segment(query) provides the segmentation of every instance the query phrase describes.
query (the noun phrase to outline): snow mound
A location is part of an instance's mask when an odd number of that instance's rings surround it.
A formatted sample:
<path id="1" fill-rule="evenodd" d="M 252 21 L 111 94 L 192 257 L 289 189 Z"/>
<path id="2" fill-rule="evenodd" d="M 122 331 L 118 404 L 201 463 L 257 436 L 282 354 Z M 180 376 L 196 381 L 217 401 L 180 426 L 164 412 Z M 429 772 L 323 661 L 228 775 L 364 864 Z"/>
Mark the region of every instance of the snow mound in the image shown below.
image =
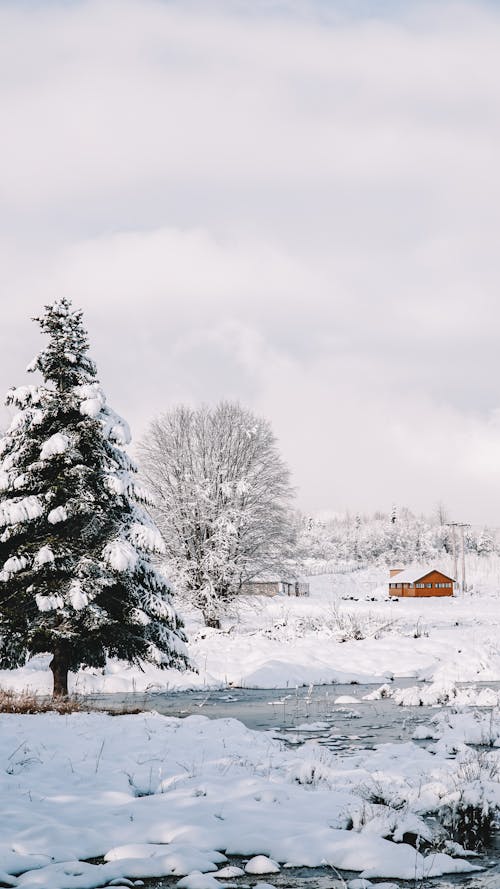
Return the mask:
<path id="1" fill-rule="evenodd" d="M 254 857 L 248 861 L 245 867 L 245 872 L 253 875 L 273 873 L 277 873 L 281 870 L 279 864 L 275 861 L 263 855 L 259 855 Z"/>
<path id="2" fill-rule="evenodd" d="M 218 871 L 216 875 L 218 879 L 233 879 L 237 877 L 243 876 L 245 872 L 242 868 L 234 865 L 228 865 Z"/>
<path id="3" fill-rule="evenodd" d="M 366 701 L 391 699 L 400 706 L 416 707 L 425 706 L 455 706 L 498 707 L 500 703 L 500 693 L 491 688 L 463 687 L 451 682 L 436 681 L 430 684 L 405 688 L 396 688 L 385 684 L 362 698 Z"/>
<path id="4" fill-rule="evenodd" d="M 216 889 L 225 885 L 227 889 L 229 884 L 221 884 L 216 878 L 209 874 L 204 874 L 199 871 L 193 871 L 193 872 L 179 881 L 178 881 L 177 886 L 181 889 Z"/>

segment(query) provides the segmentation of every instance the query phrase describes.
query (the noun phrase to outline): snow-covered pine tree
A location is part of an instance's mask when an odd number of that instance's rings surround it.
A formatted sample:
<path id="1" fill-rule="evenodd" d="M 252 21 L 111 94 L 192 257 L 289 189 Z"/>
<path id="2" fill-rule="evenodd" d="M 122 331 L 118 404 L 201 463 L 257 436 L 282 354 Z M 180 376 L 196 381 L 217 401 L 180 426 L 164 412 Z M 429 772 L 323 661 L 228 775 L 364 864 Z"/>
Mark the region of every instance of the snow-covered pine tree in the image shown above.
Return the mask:
<path id="1" fill-rule="evenodd" d="M 149 502 L 135 480 L 136 469 L 124 449 L 130 440 L 128 425 L 108 407 L 92 361 L 88 356 L 88 342 L 80 311 L 74 311 L 66 298 L 49 306 L 37 320 L 49 343 L 27 369 L 41 372 L 44 382 L 39 386 L 25 386 L 9 391 L 6 404 L 19 408 L 0 446 L 0 666 L 10 669 L 23 664 L 28 654 L 51 652 L 55 696 L 67 694 L 68 671 L 84 666 L 103 667 L 107 654 L 136 664 L 143 660 L 183 669 L 187 666 L 183 626 L 171 603 L 169 586 L 152 559 L 163 550 L 162 537 L 143 506 Z"/>

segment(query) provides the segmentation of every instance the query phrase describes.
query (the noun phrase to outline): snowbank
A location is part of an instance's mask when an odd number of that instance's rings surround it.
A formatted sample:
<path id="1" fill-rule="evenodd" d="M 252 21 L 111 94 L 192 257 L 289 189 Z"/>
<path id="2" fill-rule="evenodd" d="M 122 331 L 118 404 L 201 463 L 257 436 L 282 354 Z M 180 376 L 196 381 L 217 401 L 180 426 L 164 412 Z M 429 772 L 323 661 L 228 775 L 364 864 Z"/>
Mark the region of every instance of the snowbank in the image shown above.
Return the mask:
<path id="1" fill-rule="evenodd" d="M 444 782 L 452 766 L 449 761 L 407 744 L 393 745 L 348 761 L 306 746 L 289 752 L 267 734 L 251 731 L 234 719 L 210 720 L 199 715 L 177 720 L 153 714 L 119 717 L 79 713 L 71 715 L 0 716 L 0 795 L 6 802 L 0 810 L 0 860 L 5 884 L 42 889 L 91 889 L 121 878 L 139 879 L 172 875 L 189 878 L 185 885 L 210 885 L 195 874 L 215 874 L 229 854 L 253 859 L 246 872 L 264 874 L 285 866 L 320 866 L 326 861 L 337 868 L 359 871 L 362 876 L 413 879 L 474 870 L 469 862 L 442 854 L 424 856 L 409 844 L 387 840 L 389 805 L 385 817 L 367 818 L 366 786 L 375 779 L 385 781 L 389 792 L 398 784 L 409 787 L 408 806 L 422 810 L 422 796 L 428 794 L 430 806 L 439 792 L 437 776 Z M 102 858 L 102 864 L 85 863 L 92 858 Z M 412 826 L 422 820 L 413 814 Z"/>
<path id="2" fill-rule="evenodd" d="M 449 706 L 464 707 L 468 706 L 494 708 L 500 706 L 500 691 L 490 688 L 479 688 L 475 686 L 462 687 L 450 682 L 435 682 L 428 685 L 414 686 L 407 688 L 398 688 L 385 684 L 373 691 L 363 696 L 363 700 L 370 701 L 386 699 L 391 699 L 400 706 Z M 343 702 L 342 698 L 338 698 L 335 703 Z"/>

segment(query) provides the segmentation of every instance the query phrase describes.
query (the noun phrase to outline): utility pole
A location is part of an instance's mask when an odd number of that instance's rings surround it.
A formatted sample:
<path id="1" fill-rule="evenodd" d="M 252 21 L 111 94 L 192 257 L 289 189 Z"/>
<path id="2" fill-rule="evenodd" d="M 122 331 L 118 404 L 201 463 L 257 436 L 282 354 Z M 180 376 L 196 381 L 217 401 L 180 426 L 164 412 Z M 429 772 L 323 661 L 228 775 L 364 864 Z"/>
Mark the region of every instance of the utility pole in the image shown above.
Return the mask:
<path id="1" fill-rule="evenodd" d="M 454 574 L 456 582 L 458 583 L 458 560 L 456 534 L 456 528 L 460 528 L 461 548 L 461 579 L 460 590 L 462 594 L 466 591 L 466 577 L 465 554 L 465 547 L 464 528 L 470 527 L 470 523 L 452 522 L 445 522 L 446 526 L 451 527 L 452 531 L 453 556 L 454 562 Z"/>
<path id="2" fill-rule="evenodd" d="M 470 527 L 470 524 L 464 523 L 460 525 L 461 533 L 462 557 L 462 592 L 465 592 L 467 588 L 466 585 L 466 577 L 465 554 L 464 532 L 464 528 Z"/>
<path id="3" fill-rule="evenodd" d="M 452 523 L 453 552 L 454 564 L 454 578 L 457 583 L 458 581 L 458 562 L 457 557 L 456 534 L 456 525 Z"/>

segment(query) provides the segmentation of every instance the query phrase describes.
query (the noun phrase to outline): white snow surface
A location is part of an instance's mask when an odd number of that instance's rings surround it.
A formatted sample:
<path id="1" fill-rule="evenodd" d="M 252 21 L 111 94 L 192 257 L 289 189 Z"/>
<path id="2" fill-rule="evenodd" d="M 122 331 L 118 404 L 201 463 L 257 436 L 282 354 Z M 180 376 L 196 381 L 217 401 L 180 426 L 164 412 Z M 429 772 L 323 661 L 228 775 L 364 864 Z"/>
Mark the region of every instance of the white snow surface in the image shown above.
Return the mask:
<path id="1" fill-rule="evenodd" d="M 377 700 L 390 698 L 401 706 L 431 706 L 442 705 L 458 707 L 471 706 L 493 708 L 500 707 L 500 691 L 490 688 L 473 686 L 462 687 L 451 681 L 447 681 L 406 688 L 395 688 L 386 684 L 364 696 L 364 700 Z M 340 697 L 335 703 L 341 702 Z"/>
<path id="2" fill-rule="evenodd" d="M 40 568 L 55 561 L 54 553 L 48 545 L 43 545 L 38 551 L 35 556 L 34 561 L 34 568 Z"/>
<path id="3" fill-rule="evenodd" d="M 104 549 L 103 554 L 104 561 L 112 568 L 117 571 L 122 572 L 133 570 L 138 562 L 138 554 L 134 547 L 127 540 L 117 539 L 107 544 Z"/>
<path id="4" fill-rule="evenodd" d="M 45 595 L 37 594 L 35 597 L 37 607 L 40 612 L 46 612 L 62 608 L 64 604 L 62 597 L 58 595 Z M 47 661 L 47 667 L 50 661 L 50 656 Z"/>
<path id="5" fill-rule="evenodd" d="M 70 715 L 0 715 L 0 797 L 7 802 L 0 808 L 0 865 L 13 886 L 43 889 L 92 889 L 124 878 L 133 880 L 172 875 L 188 878 L 185 886 L 208 885 L 200 876 L 224 867 L 227 854 L 253 860 L 245 868 L 251 873 L 271 873 L 281 866 L 319 866 L 326 860 L 335 868 L 358 871 L 364 877 L 415 879 L 474 870 L 474 865 L 441 853 L 424 856 L 408 844 L 382 838 L 390 832 L 394 809 L 366 804 L 366 787 L 375 780 L 383 783 L 389 795 L 404 786 L 408 801 L 408 813 L 397 815 L 400 834 L 420 817 L 412 812 L 433 808 L 447 791 L 455 787 L 457 765 L 440 749 L 433 754 L 410 743 L 386 745 L 345 758 L 308 745 L 290 752 L 267 733 L 251 731 L 234 719 L 210 720 L 200 715 L 173 719 L 153 713 L 128 716 L 77 713 Z M 103 856 L 104 864 L 94 865 L 85 860 Z M 355 829 L 346 829 L 351 818 Z"/>
<path id="6" fill-rule="evenodd" d="M 124 495 L 128 494 L 132 486 L 129 472 L 117 471 L 118 472 L 108 473 L 105 478 L 105 484 L 110 492 L 119 495 Z M 135 490 L 135 484 L 134 487 L 134 492 Z"/>
<path id="7" fill-rule="evenodd" d="M 75 394 L 81 399 L 80 404 L 80 413 L 85 416 L 96 418 L 105 406 L 106 402 L 104 391 L 99 383 L 95 382 L 75 387 L 74 390 Z"/>
<path id="8" fill-rule="evenodd" d="M 44 508 L 40 500 L 37 496 L 32 495 L 23 498 L 6 500 L 0 504 L 0 527 L 11 525 L 40 518 L 44 512 Z"/>
<path id="9" fill-rule="evenodd" d="M 450 703 L 466 703 L 466 691 L 449 692 L 459 683 L 500 682 L 500 558 L 493 557 L 471 560 L 469 574 L 474 590 L 462 596 L 419 599 L 388 599 L 385 568 L 342 574 L 311 577 L 311 596 L 300 598 L 277 597 L 273 599 L 255 596 L 240 601 L 223 622 L 222 631 L 202 627 L 199 614 L 182 608 L 178 600 L 173 600 L 185 619 L 190 658 L 198 673 L 161 670 L 152 665 L 144 665 L 144 670 L 119 662 L 110 662 L 104 671 L 84 670 L 70 678 L 70 687 L 81 692 L 117 692 L 228 686 L 283 688 L 299 685 L 357 682 L 391 686 L 391 679 L 410 678 L 428 681 L 430 686 L 402 693 L 397 703 L 413 702 L 424 693 L 426 703 L 441 703 L 447 688 Z M 20 669 L 0 672 L 0 687 L 46 692 L 51 688 L 52 677 L 45 658 L 45 669 L 40 669 L 40 658 Z M 107 554 L 124 571 L 137 555 L 131 543 L 120 541 Z M 481 692 L 484 705 L 489 694 Z M 472 691 L 467 699 L 474 704 Z"/>
<path id="10" fill-rule="evenodd" d="M 1 580 L 8 580 L 10 576 L 23 570 L 29 564 L 29 560 L 24 556 L 12 556 L 4 563 L 1 574 Z"/>
<path id="11" fill-rule="evenodd" d="M 162 537 L 158 529 L 153 524 L 146 524 L 138 521 L 131 523 L 129 532 L 130 538 L 134 544 L 150 552 L 161 554 L 165 552 L 165 545 Z"/>
<path id="12" fill-rule="evenodd" d="M 500 681 L 500 560 L 477 562 L 472 593 L 451 599 L 389 600 L 382 582 L 386 570 L 311 578 L 311 598 L 245 599 L 227 618 L 221 631 L 203 628 L 196 613 L 186 613 L 190 654 L 200 673 L 180 673 L 145 665 L 144 672 L 114 660 L 102 671 L 85 670 L 69 678 L 72 690 L 120 692 L 227 685 L 283 687 L 306 683 L 355 680 L 375 685 L 371 698 L 391 696 L 398 704 L 479 704 L 487 709 L 479 712 L 447 710 L 416 730 L 415 740 L 428 739 L 427 749 L 412 742 L 390 744 L 345 755 L 329 753 L 306 735 L 316 723 L 300 725 L 296 733 L 307 741 L 302 747 L 287 750 L 269 733 L 254 732 L 232 719 L 210 721 L 199 715 L 180 720 L 149 714 L 115 717 L 98 714 L 0 716 L 0 797 L 9 802 L 0 809 L 0 879 L 15 886 L 54 889 L 92 889 L 119 880 L 176 876 L 190 889 L 223 886 L 238 875 L 227 870 L 225 854 L 250 859 L 262 856 L 280 865 L 317 866 L 328 860 L 335 868 L 358 871 L 368 888 L 372 878 L 413 880 L 472 869 L 458 846 L 452 853 L 423 855 L 402 841 L 403 833 L 427 830 L 421 816 L 455 800 L 459 786 L 473 802 L 500 809 L 500 720 L 498 691 L 485 688 L 463 688 L 458 682 Z M 52 680 L 48 655 L 34 657 L 22 670 L 0 671 L 0 686 L 49 692 Z M 383 788 L 388 800 L 405 800 L 404 809 L 367 802 L 368 788 Z M 432 681 L 397 691 L 391 678 L 410 677 Z M 363 705 L 361 696 L 336 697 L 336 703 Z M 36 596 L 39 608 L 56 607 L 49 597 Z M 467 744 L 480 744 L 488 750 L 479 757 Z M 103 855 L 104 864 L 92 865 L 83 860 Z M 74 589 L 74 607 L 79 607 L 81 591 Z"/>
<path id="13" fill-rule="evenodd" d="M 38 403 L 40 398 L 39 387 L 32 384 L 30 385 L 24 385 L 14 388 L 9 394 L 11 403 L 16 405 L 22 409 L 31 404 Z M 29 372 L 33 367 L 33 362 L 25 369 Z"/>
<path id="14" fill-rule="evenodd" d="M 275 861 L 263 855 L 259 855 L 250 859 L 245 866 L 245 872 L 254 875 L 258 874 L 259 875 L 271 873 L 277 873 L 281 870 L 279 864 Z"/>
<path id="15" fill-rule="evenodd" d="M 106 405 L 106 396 L 99 382 L 94 382 L 74 387 L 74 393 L 80 400 L 80 413 L 100 421 L 103 425 L 105 436 L 120 446 L 124 446 L 130 443 L 131 439 L 130 429 L 127 422 Z"/>
<path id="16" fill-rule="evenodd" d="M 73 580 L 70 585 L 69 590 L 69 599 L 72 606 L 75 610 L 80 610 L 88 605 L 88 596 L 83 590 L 81 584 L 78 580 Z"/>
<path id="17" fill-rule="evenodd" d="M 69 446 L 69 440 L 67 436 L 61 433 L 56 433 L 45 441 L 40 452 L 40 457 L 43 461 L 49 459 L 54 456 L 59 455 L 65 452 Z"/>
<path id="18" fill-rule="evenodd" d="M 235 865 L 229 865 L 224 867 L 217 871 L 217 879 L 233 879 L 236 877 L 243 876 L 245 872 L 243 869 Z"/>
<path id="19" fill-rule="evenodd" d="M 63 506 L 59 506 L 49 511 L 47 518 L 50 524 L 56 524 L 63 521 L 67 520 L 68 516 L 66 508 Z"/>

